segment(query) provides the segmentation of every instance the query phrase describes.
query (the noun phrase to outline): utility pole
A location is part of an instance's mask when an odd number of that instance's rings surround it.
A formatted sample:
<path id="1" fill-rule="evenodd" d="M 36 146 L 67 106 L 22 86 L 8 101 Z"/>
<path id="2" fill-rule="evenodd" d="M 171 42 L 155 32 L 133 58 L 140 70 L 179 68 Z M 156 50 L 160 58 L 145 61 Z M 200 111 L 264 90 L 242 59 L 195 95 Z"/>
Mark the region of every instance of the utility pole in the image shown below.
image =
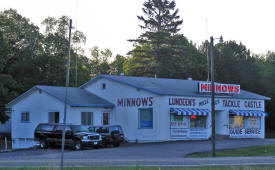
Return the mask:
<path id="1" fill-rule="evenodd" d="M 211 112 L 212 135 L 211 140 L 212 138 L 212 157 L 214 157 L 216 156 L 215 141 L 215 98 L 214 94 L 215 96 L 214 87 L 214 49 L 213 45 L 214 43 L 214 39 L 211 35 L 210 40 L 210 49 L 211 65 Z"/>
<path id="2" fill-rule="evenodd" d="M 216 144 L 215 138 L 216 134 L 215 129 L 215 91 L 214 74 L 214 38 L 211 35 L 210 40 L 210 51 L 211 69 L 211 111 L 212 133 L 212 157 L 215 157 L 216 155 L 216 148 L 215 144 Z M 219 38 L 215 38 L 215 39 L 219 39 L 219 43 L 223 43 L 223 38 L 222 36 Z"/>
<path id="3" fill-rule="evenodd" d="M 65 137 L 66 121 L 67 105 L 68 85 L 69 87 L 69 76 L 70 60 L 70 50 L 71 34 L 72 25 L 72 21 L 70 18 L 69 34 L 68 49 L 67 64 L 66 79 L 65 96 L 65 101 L 64 112 L 64 116 L 63 123 L 64 125 L 62 133 L 62 141 L 61 158 L 61 168 L 59 169 L 63 170 L 64 156 L 64 151 Z"/>

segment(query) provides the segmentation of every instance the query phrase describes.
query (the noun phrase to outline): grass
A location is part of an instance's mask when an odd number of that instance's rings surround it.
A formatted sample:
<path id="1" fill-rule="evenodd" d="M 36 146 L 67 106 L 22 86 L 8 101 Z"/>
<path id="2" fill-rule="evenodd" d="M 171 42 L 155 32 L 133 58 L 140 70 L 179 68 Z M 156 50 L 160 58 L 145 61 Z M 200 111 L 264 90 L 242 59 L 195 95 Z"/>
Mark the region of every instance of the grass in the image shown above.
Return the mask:
<path id="1" fill-rule="evenodd" d="M 218 166 L 198 167 L 142 167 L 136 166 L 138 167 L 101 167 L 97 168 L 87 167 L 68 167 L 63 169 L 66 170 L 275 170 L 275 165 L 273 166 Z M 54 168 L 48 167 L 42 168 L 44 167 L 36 168 L 31 168 L 23 167 L 21 168 L 0 168 L 0 170 L 59 170 L 59 168 Z"/>
<path id="2" fill-rule="evenodd" d="M 221 150 L 216 151 L 216 156 L 219 157 L 233 157 L 250 156 L 275 156 L 275 144 L 270 145 L 258 146 L 235 149 L 231 149 Z M 187 155 L 187 157 L 211 157 L 212 155 L 211 151 L 206 153 L 195 153 Z"/>

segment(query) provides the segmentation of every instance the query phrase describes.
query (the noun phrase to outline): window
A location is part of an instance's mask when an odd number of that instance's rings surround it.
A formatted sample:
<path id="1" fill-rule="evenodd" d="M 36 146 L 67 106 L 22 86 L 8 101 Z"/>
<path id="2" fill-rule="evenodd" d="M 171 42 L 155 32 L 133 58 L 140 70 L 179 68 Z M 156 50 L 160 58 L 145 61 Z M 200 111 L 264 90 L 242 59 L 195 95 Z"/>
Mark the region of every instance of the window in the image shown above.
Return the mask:
<path id="1" fill-rule="evenodd" d="M 190 118 L 190 128 L 206 128 L 206 116 L 201 116 L 191 115 Z"/>
<path id="2" fill-rule="evenodd" d="M 81 124 L 84 125 L 92 125 L 93 121 L 93 113 L 91 112 L 82 112 L 81 115 Z"/>
<path id="3" fill-rule="evenodd" d="M 153 128 L 153 109 L 151 108 L 147 108 L 149 109 L 139 109 L 139 128 Z"/>
<path id="4" fill-rule="evenodd" d="M 59 112 L 49 112 L 49 120 L 48 118 L 49 122 L 50 123 L 59 123 Z"/>
<path id="5" fill-rule="evenodd" d="M 103 121 L 103 125 L 108 125 L 110 123 L 109 120 L 109 113 L 105 112 L 107 113 L 103 113 L 103 120 L 102 118 Z"/>
<path id="6" fill-rule="evenodd" d="M 245 127 L 248 128 L 261 128 L 261 126 L 260 117 L 245 117 Z"/>
<path id="7" fill-rule="evenodd" d="M 29 112 L 21 112 L 21 122 L 28 122 L 30 121 L 29 117 L 30 119 L 29 115 Z"/>
<path id="8" fill-rule="evenodd" d="M 243 118 L 245 117 L 241 116 L 230 115 L 229 120 L 229 124 L 230 128 L 243 128 L 244 126 L 244 122 Z"/>
<path id="9" fill-rule="evenodd" d="M 103 90 L 106 89 L 106 84 L 104 83 L 103 82 L 102 87 Z"/>
<path id="10" fill-rule="evenodd" d="M 171 117 L 170 128 L 189 128 L 189 116 L 179 115 L 171 114 Z"/>

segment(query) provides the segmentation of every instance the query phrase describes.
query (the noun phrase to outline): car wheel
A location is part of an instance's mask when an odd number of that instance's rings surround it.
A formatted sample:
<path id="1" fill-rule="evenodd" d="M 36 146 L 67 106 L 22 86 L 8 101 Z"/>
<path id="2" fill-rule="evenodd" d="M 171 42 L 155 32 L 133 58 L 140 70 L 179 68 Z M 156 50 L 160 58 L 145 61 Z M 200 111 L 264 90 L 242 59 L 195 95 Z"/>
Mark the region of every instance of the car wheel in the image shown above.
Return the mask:
<path id="1" fill-rule="evenodd" d="M 120 142 L 114 142 L 113 145 L 115 147 L 119 147 L 120 146 Z"/>
<path id="2" fill-rule="evenodd" d="M 41 139 L 39 142 L 39 145 L 41 149 L 43 149 L 47 148 L 47 144 L 45 139 Z"/>
<path id="3" fill-rule="evenodd" d="M 74 149 L 77 150 L 81 150 L 82 149 L 82 145 L 81 141 L 78 140 L 74 142 Z"/>

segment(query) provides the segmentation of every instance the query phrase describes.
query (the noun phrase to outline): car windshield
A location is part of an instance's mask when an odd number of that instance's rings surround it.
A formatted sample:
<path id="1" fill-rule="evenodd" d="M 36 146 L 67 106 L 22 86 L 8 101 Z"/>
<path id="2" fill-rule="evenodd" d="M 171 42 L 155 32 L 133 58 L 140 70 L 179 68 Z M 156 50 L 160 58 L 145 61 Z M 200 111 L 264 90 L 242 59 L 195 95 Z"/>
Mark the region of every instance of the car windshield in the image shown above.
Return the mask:
<path id="1" fill-rule="evenodd" d="M 71 126 L 73 130 L 73 132 L 89 132 L 89 127 L 88 126 L 80 125 L 75 125 Z"/>

